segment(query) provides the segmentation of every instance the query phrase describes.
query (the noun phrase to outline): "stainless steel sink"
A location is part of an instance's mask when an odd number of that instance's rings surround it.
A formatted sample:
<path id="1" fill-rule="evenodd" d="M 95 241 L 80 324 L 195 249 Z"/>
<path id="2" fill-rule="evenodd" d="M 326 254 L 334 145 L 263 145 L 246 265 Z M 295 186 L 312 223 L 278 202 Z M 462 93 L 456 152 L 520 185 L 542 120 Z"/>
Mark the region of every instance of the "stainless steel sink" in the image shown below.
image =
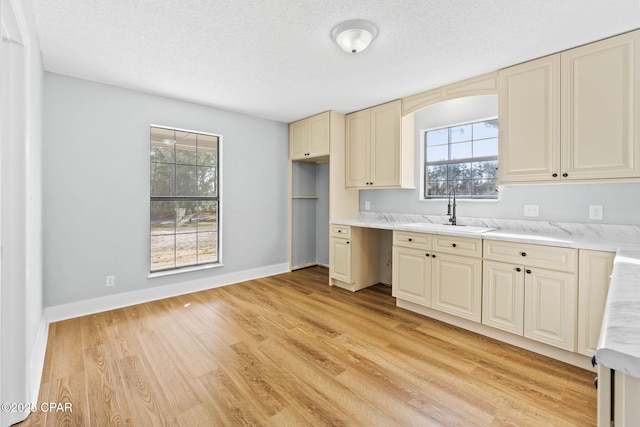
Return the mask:
<path id="1" fill-rule="evenodd" d="M 443 224 L 431 223 L 409 223 L 405 224 L 402 224 L 403 226 L 415 228 L 426 231 L 453 231 L 469 233 L 477 234 L 484 233 L 490 231 L 495 230 L 495 228 L 477 226 L 455 225 Z"/>

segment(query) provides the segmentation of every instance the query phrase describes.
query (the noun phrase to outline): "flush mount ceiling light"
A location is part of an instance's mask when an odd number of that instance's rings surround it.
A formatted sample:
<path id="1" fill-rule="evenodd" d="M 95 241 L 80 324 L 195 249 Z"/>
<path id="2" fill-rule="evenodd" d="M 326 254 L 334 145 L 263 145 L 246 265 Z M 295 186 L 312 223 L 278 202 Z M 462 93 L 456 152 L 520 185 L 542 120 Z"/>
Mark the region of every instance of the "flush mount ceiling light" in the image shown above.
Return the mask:
<path id="1" fill-rule="evenodd" d="M 357 53 L 367 48 L 371 42 L 377 35 L 377 28 L 370 22 L 363 20 L 350 20 L 342 23 L 333 28 L 331 35 L 335 41 L 345 52 L 352 53 Z"/>

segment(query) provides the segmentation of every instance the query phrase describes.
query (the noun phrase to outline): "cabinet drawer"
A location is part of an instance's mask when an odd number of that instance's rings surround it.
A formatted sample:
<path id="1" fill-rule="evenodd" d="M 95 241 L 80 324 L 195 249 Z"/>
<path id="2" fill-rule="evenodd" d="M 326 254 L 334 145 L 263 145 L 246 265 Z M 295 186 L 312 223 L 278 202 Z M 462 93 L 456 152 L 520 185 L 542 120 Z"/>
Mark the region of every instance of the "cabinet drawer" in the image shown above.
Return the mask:
<path id="1" fill-rule="evenodd" d="M 332 223 L 331 228 L 331 235 L 332 237 L 336 237 L 351 238 L 351 228 L 350 226 L 340 225 L 333 225 Z"/>
<path id="2" fill-rule="evenodd" d="M 433 235 L 422 233 L 409 232 L 401 231 L 394 231 L 393 236 L 393 245 L 396 246 L 419 249 L 430 250 L 432 246 L 431 242 L 433 237 Z"/>
<path id="3" fill-rule="evenodd" d="M 482 257 L 482 239 L 460 237 L 452 236 L 438 235 L 433 237 L 433 250 L 439 252 L 465 256 L 477 257 L 478 258 Z"/>
<path id="4" fill-rule="evenodd" d="M 577 269 L 577 249 L 519 243 L 484 240 L 484 258 L 487 259 L 535 267 L 539 267 L 552 270 L 575 273 Z"/>

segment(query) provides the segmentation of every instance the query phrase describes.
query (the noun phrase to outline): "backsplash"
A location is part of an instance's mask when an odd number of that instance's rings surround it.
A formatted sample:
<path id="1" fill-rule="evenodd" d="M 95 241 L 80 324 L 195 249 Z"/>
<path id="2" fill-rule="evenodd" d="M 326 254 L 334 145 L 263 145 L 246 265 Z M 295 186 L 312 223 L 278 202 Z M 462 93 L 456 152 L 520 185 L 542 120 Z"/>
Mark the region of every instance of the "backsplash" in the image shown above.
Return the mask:
<path id="1" fill-rule="evenodd" d="M 561 183 L 532 185 L 517 185 L 503 186 L 499 188 L 500 194 L 498 200 L 472 200 L 457 198 L 458 216 L 510 219 L 530 221 L 569 222 L 607 224 L 640 225 L 640 182 L 628 182 L 626 183 L 603 183 L 565 184 Z M 416 178 L 416 190 L 398 189 L 360 190 L 360 210 L 365 211 L 365 202 L 370 201 L 370 212 L 389 212 L 434 215 L 446 214 L 447 208 L 447 199 L 441 199 L 423 201 L 419 200 L 420 184 Z M 589 220 L 589 205 L 603 205 L 604 216 L 603 220 Z M 539 205 L 539 217 L 524 217 L 524 205 Z"/>

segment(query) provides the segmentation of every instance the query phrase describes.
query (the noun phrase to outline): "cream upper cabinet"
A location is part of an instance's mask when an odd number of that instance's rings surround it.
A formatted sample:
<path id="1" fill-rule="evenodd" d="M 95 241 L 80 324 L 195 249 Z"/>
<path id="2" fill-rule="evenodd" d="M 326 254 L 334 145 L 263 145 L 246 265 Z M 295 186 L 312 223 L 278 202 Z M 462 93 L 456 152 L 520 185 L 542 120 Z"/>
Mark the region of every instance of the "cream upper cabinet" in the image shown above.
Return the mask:
<path id="1" fill-rule="evenodd" d="M 401 127 L 401 101 L 396 101 L 391 103 L 378 106 L 370 109 L 371 118 L 370 155 L 370 186 L 383 187 L 400 186 L 402 154 L 401 140 L 402 138 Z"/>
<path id="2" fill-rule="evenodd" d="M 499 71 L 499 110 L 500 124 L 499 175 L 501 183 L 568 180 L 591 180 L 640 177 L 640 114 L 640 92 L 638 88 L 640 72 L 640 32 L 636 31 L 512 67 Z"/>
<path id="3" fill-rule="evenodd" d="M 289 124 L 290 151 L 290 160 L 315 160 L 319 157 L 325 157 L 329 155 L 330 151 L 330 112 L 326 112 Z"/>
<path id="4" fill-rule="evenodd" d="M 562 53 L 562 139 L 562 175 L 572 179 L 640 177 L 640 78 L 640 31 L 631 33 L 583 46 Z"/>
<path id="5" fill-rule="evenodd" d="M 595 354 L 600 332 L 613 264 L 615 253 L 585 250 L 580 250 L 579 254 L 578 309 L 578 352 L 588 356 Z"/>
<path id="6" fill-rule="evenodd" d="M 367 109 L 346 115 L 346 179 L 345 183 L 347 188 L 367 187 L 370 180 L 371 160 L 371 146 L 370 142 L 371 128 L 371 119 L 370 110 Z"/>
<path id="7" fill-rule="evenodd" d="M 499 178 L 501 182 L 516 182 L 540 180 L 548 180 L 558 177 L 560 169 L 560 55 L 554 55 L 499 71 Z"/>
<path id="8" fill-rule="evenodd" d="M 350 114 L 346 116 L 346 188 L 412 188 L 414 184 L 413 179 L 413 126 L 407 126 L 401 115 L 401 102 L 399 100 Z M 402 131 L 405 126 L 412 129 L 410 135 Z"/>

